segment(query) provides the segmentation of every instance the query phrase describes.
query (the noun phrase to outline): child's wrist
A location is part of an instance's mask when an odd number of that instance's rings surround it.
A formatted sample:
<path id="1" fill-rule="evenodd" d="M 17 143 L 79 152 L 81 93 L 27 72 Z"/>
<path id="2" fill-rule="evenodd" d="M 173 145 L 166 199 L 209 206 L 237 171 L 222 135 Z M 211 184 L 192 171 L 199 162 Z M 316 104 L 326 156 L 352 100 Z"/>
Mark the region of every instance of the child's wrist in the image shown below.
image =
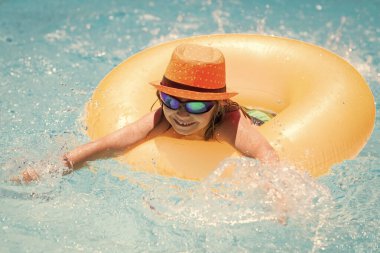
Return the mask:
<path id="1" fill-rule="evenodd" d="M 65 166 L 71 169 L 75 168 L 74 167 L 74 162 L 70 157 L 70 153 L 66 153 L 65 155 L 64 153 L 62 160 L 63 158 L 63 162 Z"/>

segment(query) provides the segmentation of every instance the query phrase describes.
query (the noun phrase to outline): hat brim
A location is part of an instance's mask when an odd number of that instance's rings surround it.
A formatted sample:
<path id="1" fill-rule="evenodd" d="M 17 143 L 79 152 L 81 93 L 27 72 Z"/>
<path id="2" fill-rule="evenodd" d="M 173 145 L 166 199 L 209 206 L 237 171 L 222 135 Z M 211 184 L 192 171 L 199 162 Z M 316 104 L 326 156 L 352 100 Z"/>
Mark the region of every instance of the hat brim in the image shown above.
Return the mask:
<path id="1" fill-rule="evenodd" d="M 226 92 L 220 93 L 206 92 L 188 91 L 190 90 L 179 89 L 171 87 L 161 85 L 159 81 L 154 81 L 149 83 L 157 89 L 157 90 L 173 96 L 186 99 L 197 100 L 225 100 L 230 98 L 238 94 L 237 92 Z"/>

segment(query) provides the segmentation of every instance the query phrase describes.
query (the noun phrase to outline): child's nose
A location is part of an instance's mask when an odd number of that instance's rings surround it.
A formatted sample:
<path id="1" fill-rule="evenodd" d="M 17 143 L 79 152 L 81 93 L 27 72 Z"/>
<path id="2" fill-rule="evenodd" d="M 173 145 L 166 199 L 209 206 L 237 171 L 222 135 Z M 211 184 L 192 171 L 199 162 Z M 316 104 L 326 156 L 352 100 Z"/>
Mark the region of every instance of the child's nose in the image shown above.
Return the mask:
<path id="1" fill-rule="evenodd" d="M 189 114 L 186 110 L 184 106 L 182 105 L 181 105 L 177 112 L 178 115 L 181 116 L 188 116 Z"/>

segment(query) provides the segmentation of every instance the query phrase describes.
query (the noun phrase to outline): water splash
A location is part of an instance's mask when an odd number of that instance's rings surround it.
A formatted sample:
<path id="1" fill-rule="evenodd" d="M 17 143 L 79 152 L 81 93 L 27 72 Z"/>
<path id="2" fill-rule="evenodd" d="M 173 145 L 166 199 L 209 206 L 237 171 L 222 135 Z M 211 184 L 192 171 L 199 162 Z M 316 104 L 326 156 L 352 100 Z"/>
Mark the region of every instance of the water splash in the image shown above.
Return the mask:
<path id="1" fill-rule="evenodd" d="M 202 182 L 183 185 L 174 183 L 155 184 L 154 188 L 150 190 L 145 200 L 147 209 L 149 209 L 157 219 L 165 219 L 168 223 L 173 222 L 192 227 L 219 227 L 228 226 L 229 228 L 243 225 L 250 226 L 260 226 L 267 223 L 273 224 L 263 228 L 272 236 L 276 237 L 271 230 L 277 224 L 289 227 L 282 230 L 295 229 L 297 236 L 318 248 L 322 245 L 325 238 L 319 234 L 319 230 L 323 225 L 329 215 L 333 203 L 328 189 L 303 172 L 293 167 L 284 165 L 272 167 L 261 165 L 254 159 L 241 158 L 225 160 L 215 172 Z M 231 168 L 235 169 L 231 178 L 220 178 L 224 171 Z"/>
<path id="2" fill-rule="evenodd" d="M 287 215 L 291 218 L 296 217 L 313 217 L 313 211 L 321 206 L 330 199 L 328 189 L 319 184 L 312 178 L 306 174 L 290 166 L 269 167 L 258 164 L 257 160 L 246 158 L 225 160 L 211 176 L 199 184 L 191 185 L 190 187 L 156 188 L 151 192 L 151 200 L 158 204 L 154 207 L 161 213 L 178 220 L 196 219 L 202 224 L 214 225 L 220 223 L 236 224 L 253 222 L 263 220 L 278 220 L 283 215 Z M 222 172 L 232 167 L 236 170 L 231 178 L 220 178 Z M 203 210 L 191 210 L 202 205 Z M 160 192 L 162 189 L 166 193 Z M 160 207 L 164 208 L 159 211 Z"/>

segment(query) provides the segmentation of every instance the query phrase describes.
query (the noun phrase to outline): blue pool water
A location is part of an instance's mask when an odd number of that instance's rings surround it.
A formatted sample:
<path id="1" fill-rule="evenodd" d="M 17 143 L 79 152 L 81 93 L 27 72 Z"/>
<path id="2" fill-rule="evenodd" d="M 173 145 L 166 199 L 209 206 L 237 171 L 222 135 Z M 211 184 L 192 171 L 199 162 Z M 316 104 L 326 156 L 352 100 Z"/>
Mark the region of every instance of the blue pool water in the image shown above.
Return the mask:
<path id="1" fill-rule="evenodd" d="M 370 141 L 356 159 L 335 166 L 329 175 L 314 179 L 293 169 L 280 168 L 269 170 L 245 159 L 225 161 L 216 172 L 232 163 L 239 167 L 235 177 L 223 182 L 217 181 L 214 175 L 200 183 L 167 178 L 139 172 L 134 172 L 112 160 L 92 162 L 89 167 L 64 177 L 45 175 L 40 182 L 18 186 L 8 181 L 9 177 L 30 166 L 44 170 L 55 168 L 60 169 L 59 156 L 64 152 L 87 140 L 82 122 L 84 106 L 100 80 L 115 66 L 128 57 L 149 46 L 174 39 L 195 35 L 219 33 L 253 33 L 275 35 L 299 39 L 322 46 L 340 55 L 352 64 L 366 79 L 375 96 L 377 113 L 379 113 L 380 82 L 380 1 L 291 1 L 279 0 L 257 1 L 99 1 L 0 0 L 0 203 L 0 252 L 379 252 L 380 224 L 380 131 L 378 119 Z M 269 184 L 271 191 L 263 190 Z"/>

